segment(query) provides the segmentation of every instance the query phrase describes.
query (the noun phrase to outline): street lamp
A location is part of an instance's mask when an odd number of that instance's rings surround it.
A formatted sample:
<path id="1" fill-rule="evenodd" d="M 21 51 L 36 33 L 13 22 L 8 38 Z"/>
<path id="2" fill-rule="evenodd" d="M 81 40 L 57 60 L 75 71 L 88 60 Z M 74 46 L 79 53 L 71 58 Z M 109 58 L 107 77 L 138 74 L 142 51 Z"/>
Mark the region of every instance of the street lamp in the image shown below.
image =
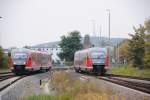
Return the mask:
<path id="1" fill-rule="evenodd" d="M 108 43 L 109 47 L 108 50 L 109 48 L 109 54 L 110 52 L 110 45 L 111 47 L 110 42 L 110 9 L 106 9 L 106 10 L 108 13 L 108 28 L 109 40 L 109 45 Z M 110 60 L 111 62 L 111 57 L 110 59 L 111 55 L 109 55 L 109 67 L 111 65 Z"/>
<path id="2" fill-rule="evenodd" d="M 108 13 L 108 28 L 109 38 L 109 42 L 110 40 L 110 9 L 106 9 L 106 10 Z"/>
<path id="3" fill-rule="evenodd" d="M 100 25 L 99 32 L 100 36 L 99 40 L 100 38 L 99 43 L 100 41 L 100 46 L 102 46 L 102 40 L 101 35 L 102 27 Z"/>
<path id="4" fill-rule="evenodd" d="M 95 20 L 91 20 L 91 21 L 93 25 L 93 36 L 96 36 L 95 29 Z"/>

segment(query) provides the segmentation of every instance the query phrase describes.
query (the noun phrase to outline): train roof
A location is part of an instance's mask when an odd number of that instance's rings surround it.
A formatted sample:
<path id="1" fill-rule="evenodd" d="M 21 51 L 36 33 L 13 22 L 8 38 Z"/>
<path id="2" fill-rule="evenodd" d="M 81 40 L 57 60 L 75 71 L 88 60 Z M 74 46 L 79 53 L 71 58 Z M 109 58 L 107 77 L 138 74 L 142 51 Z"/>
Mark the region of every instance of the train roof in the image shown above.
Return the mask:
<path id="1" fill-rule="evenodd" d="M 94 47 L 92 48 L 88 48 L 88 50 L 93 51 L 101 50 L 104 51 L 107 49 L 105 48 L 98 47 Z"/>
<path id="2" fill-rule="evenodd" d="M 24 48 L 15 48 L 17 49 L 12 49 L 11 53 L 12 51 L 12 53 L 15 52 L 29 52 L 31 50 Z"/>

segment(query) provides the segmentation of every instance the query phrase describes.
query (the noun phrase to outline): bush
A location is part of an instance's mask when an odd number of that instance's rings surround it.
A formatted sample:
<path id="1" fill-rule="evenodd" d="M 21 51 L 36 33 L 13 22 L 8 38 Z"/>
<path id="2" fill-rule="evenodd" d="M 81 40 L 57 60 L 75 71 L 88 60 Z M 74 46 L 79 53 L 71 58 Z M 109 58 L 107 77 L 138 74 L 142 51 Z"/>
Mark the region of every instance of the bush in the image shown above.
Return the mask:
<path id="1" fill-rule="evenodd" d="M 0 69 L 8 69 L 9 67 L 8 61 L 8 57 L 4 55 L 1 60 L 0 63 Z"/>
<path id="2" fill-rule="evenodd" d="M 148 68 L 150 68 L 150 51 L 146 51 L 145 54 L 144 58 L 144 62 L 145 66 L 143 67 Z"/>
<path id="3" fill-rule="evenodd" d="M 8 61 L 8 57 L 6 56 L 4 56 L 2 62 L 2 68 L 7 69 L 9 68 Z"/>

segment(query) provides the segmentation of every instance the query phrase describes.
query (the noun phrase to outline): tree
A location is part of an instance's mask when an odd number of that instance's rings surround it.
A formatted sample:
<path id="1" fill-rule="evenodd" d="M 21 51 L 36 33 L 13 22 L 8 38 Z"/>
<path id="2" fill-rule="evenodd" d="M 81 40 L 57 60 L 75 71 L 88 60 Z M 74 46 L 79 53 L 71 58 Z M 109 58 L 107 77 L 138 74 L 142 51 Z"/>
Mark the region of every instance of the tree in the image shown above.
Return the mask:
<path id="1" fill-rule="evenodd" d="M 147 33 L 150 34 L 150 19 L 146 19 L 148 20 L 145 20 L 144 24 L 146 29 Z"/>
<path id="2" fill-rule="evenodd" d="M 74 58 L 74 54 L 76 51 L 81 49 L 82 48 L 81 39 L 80 32 L 76 31 L 72 31 L 74 32 L 70 32 L 68 35 L 68 36 L 63 35 L 61 38 L 61 41 L 59 45 L 61 47 L 61 51 L 58 55 L 61 59 L 69 62 L 72 62 Z"/>
<path id="3" fill-rule="evenodd" d="M 0 68 L 8 68 L 8 56 L 4 54 L 3 49 L 0 45 Z"/>
<path id="4" fill-rule="evenodd" d="M 2 68 L 3 56 L 4 56 L 2 47 L 0 45 L 0 68 Z"/>
<path id="5" fill-rule="evenodd" d="M 145 40 L 145 50 L 144 59 L 145 67 L 150 68 L 150 19 L 146 20 L 144 24 L 146 29 L 147 35 L 146 33 Z"/>
<path id="6" fill-rule="evenodd" d="M 144 60 L 145 45 L 144 36 L 145 38 L 145 30 L 144 26 L 140 25 L 140 27 L 136 29 L 134 26 L 135 35 L 131 35 L 131 34 L 129 35 L 133 38 L 129 41 L 129 51 L 130 59 L 134 67 L 144 68 L 143 67 L 144 63 L 143 58 Z"/>
<path id="7" fill-rule="evenodd" d="M 86 48 L 84 49 L 92 47 L 91 40 L 90 42 L 90 37 L 87 33 L 87 35 L 85 35 L 83 44 L 83 48 Z"/>
<path id="8" fill-rule="evenodd" d="M 129 40 L 125 40 L 120 44 L 119 49 L 119 58 L 120 62 L 124 63 L 124 61 L 128 61 L 129 59 L 129 50 L 128 52 L 129 48 Z"/>

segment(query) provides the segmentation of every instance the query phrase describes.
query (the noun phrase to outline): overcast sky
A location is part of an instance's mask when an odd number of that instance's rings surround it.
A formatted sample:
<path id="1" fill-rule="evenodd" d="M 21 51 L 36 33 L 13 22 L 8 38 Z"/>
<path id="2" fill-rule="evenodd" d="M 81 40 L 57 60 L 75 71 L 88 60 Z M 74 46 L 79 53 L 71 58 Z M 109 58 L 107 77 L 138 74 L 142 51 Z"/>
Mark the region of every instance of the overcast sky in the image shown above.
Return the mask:
<path id="1" fill-rule="evenodd" d="M 128 33 L 133 33 L 133 26 L 137 26 L 144 23 L 144 20 L 150 16 L 150 0 L 0 0 L 0 16 L 4 18 L 0 18 L 0 45 L 5 48 L 14 46 L 19 47 L 26 45 L 33 45 L 41 43 L 56 41 L 60 40 L 60 36 L 72 31 L 76 30 L 80 31 L 82 36 L 86 34 L 92 35 L 92 24 L 91 20 L 95 20 L 96 26 L 96 32 L 99 36 L 99 27 L 102 26 L 102 36 L 108 37 L 108 12 L 106 12 L 106 9 L 110 9 L 111 19 L 111 37 L 120 37 L 129 38 Z"/>

